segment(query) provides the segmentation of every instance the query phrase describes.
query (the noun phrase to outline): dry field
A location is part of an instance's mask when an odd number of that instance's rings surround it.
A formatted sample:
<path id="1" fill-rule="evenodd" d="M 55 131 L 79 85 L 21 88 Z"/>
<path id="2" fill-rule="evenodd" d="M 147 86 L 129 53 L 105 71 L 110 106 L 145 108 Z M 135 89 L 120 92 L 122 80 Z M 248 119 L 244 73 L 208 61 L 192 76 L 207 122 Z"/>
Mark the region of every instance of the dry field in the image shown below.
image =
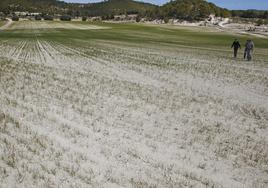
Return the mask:
<path id="1" fill-rule="evenodd" d="M 173 34 L 177 29 L 160 28 L 161 32 L 151 34 L 142 26 L 124 26 L 113 24 L 85 25 L 81 27 L 94 30 L 65 30 L 69 25 L 59 26 L 50 29 L 41 22 L 20 22 L 12 25 L 7 31 L 0 33 L 0 188 L 19 187 L 32 188 L 39 187 L 110 187 L 189 187 L 264 188 L 268 185 L 268 48 L 264 47 L 258 49 L 253 62 L 246 62 L 241 59 L 233 60 L 228 46 L 227 50 L 200 46 L 191 46 L 180 41 L 173 43 Z M 135 39 L 141 35 L 145 36 L 147 41 Z M 166 37 L 170 37 L 167 42 L 161 41 Z"/>

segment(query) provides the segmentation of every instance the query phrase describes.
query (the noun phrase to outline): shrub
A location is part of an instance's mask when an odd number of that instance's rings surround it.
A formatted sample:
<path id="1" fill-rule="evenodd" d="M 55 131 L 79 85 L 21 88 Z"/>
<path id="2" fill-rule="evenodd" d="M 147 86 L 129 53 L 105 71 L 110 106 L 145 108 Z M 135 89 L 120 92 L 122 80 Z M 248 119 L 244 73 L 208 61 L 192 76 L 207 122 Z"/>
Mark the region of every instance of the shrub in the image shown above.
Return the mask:
<path id="1" fill-rule="evenodd" d="M 140 22 L 141 21 L 141 17 L 139 16 L 136 17 L 136 22 Z"/>
<path id="2" fill-rule="evenodd" d="M 35 18 L 35 20 L 39 20 L 38 21 L 42 20 L 42 17 L 40 15 L 36 15 Z"/>
<path id="3" fill-rule="evenodd" d="M 44 18 L 44 20 L 51 21 L 53 21 L 54 17 L 53 19 L 53 16 L 49 15 L 45 15 Z"/>
<path id="4" fill-rule="evenodd" d="M 71 16 L 67 15 L 64 15 L 60 17 L 60 20 L 63 21 L 71 21 Z"/>
<path id="5" fill-rule="evenodd" d="M 257 26 L 260 26 L 264 24 L 264 23 L 263 19 L 258 19 L 256 23 Z"/>
<path id="6" fill-rule="evenodd" d="M 87 21 L 87 17 L 83 16 L 85 17 L 82 17 L 82 21 Z"/>
<path id="7" fill-rule="evenodd" d="M 12 21 L 19 21 L 19 17 L 17 16 L 13 16 L 12 19 Z"/>
<path id="8" fill-rule="evenodd" d="M 102 15 L 101 18 L 103 20 L 107 20 L 108 18 L 108 16 L 106 15 Z"/>
<path id="9" fill-rule="evenodd" d="M 169 18 L 167 17 L 165 17 L 164 20 L 165 23 L 169 23 Z"/>

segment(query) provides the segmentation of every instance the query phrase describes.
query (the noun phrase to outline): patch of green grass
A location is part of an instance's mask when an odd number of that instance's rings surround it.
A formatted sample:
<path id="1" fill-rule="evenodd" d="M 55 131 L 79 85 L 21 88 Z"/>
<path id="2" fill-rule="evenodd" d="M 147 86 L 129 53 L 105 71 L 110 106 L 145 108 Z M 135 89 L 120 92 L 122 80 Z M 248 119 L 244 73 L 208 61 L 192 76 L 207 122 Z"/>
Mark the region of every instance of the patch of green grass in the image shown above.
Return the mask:
<path id="1" fill-rule="evenodd" d="M 66 40 L 76 39 L 87 40 L 102 40 L 124 42 L 140 44 L 154 44 L 162 45 L 169 44 L 179 48 L 182 46 L 210 48 L 217 49 L 230 49 L 231 44 L 235 38 L 239 39 L 242 45 L 244 45 L 245 41 L 249 38 L 253 39 L 257 48 L 267 50 L 268 48 L 268 39 L 258 38 L 245 35 L 237 35 L 216 31 L 211 31 L 211 29 L 199 27 L 200 28 L 165 26 L 160 26 L 140 24 L 122 24 L 108 23 L 96 22 L 92 23 L 88 22 L 72 22 L 72 24 L 92 24 L 109 28 L 108 29 L 92 30 L 82 30 L 60 29 L 41 29 L 36 32 L 29 32 L 21 30 L 2 31 L 0 34 L 0 39 L 9 38 L 30 39 L 36 37 L 59 42 L 66 42 Z"/>

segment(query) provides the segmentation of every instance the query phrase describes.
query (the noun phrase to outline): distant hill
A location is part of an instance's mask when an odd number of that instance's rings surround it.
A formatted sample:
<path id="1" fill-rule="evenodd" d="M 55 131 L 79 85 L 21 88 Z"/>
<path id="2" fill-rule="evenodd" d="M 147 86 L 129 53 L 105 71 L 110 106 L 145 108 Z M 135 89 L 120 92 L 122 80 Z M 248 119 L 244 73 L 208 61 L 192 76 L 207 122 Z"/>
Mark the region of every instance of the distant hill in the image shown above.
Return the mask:
<path id="1" fill-rule="evenodd" d="M 41 12 L 46 13 L 56 13 L 76 15 L 97 16 L 107 15 L 111 14 L 140 13 L 153 9 L 156 6 L 152 4 L 134 1 L 132 0 L 110 0 L 97 3 L 80 4 L 76 3 L 66 3 L 62 1 L 54 0 L 0 0 L 0 11 L 8 12 L 21 11 Z"/>
<path id="2" fill-rule="evenodd" d="M 213 14 L 217 16 L 227 17 L 231 16 L 235 17 L 252 18 L 257 18 L 268 19 L 268 11 L 248 10 L 238 10 L 230 11 L 217 6 L 215 4 L 207 2 L 206 0 L 173 0 L 167 3 L 162 6 L 158 6 L 151 4 L 138 1 L 128 0 L 107 0 L 97 3 L 80 4 L 78 3 L 68 3 L 58 0 L 0 0 L 0 12 L 3 12 L 7 14 L 16 11 L 21 11 L 38 12 L 46 14 L 66 14 L 72 16 L 108 16 L 122 14 L 127 14 L 138 13 L 141 17 L 145 17 L 153 19 L 175 18 L 185 20 L 201 20 L 208 17 L 208 15 Z"/>
<path id="3" fill-rule="evenodd" d="M 87 12 L 88 15 L 98 16 L 111 14 L 115 15 L 116 14 L 126 14 L 126 13 L 130 14 L 134 13 L 134 14 L 138 13 L 142 13 L 146 11 L 154 9 L 156 6 L 152 4 L 146 3 L 130 0 L 109 0 L 104 2 L 88 4 L 84 6 L 83 10 Z"/>
<path id="4" fill-rule="evenodd" d="M 142 17 L 146 17 L 152 19 L 162 19 L 175 18 L 185 20 L 201 20 L 208 17 L 211 14 L 215 14 L 216 16 L 229 17 L 229 16 L 247 18 L 255 18 L 268 19 L 268 11 L 250 10 L 236 10 L 230 11 L 217 6 L 215 4 L 207 2 L 206 0 L 173 0 L 167 3 L 162 6 L 158 6 L 151 4 L 138 1 L 128 0 L 105 0 L 101 2 L 97 3 L 80 4 L 78 3 L 68 3 L 58 0 L 0 0 L 0 12 L 7 14 L 17 11 L 21 11 L 38 12 L 45 14 L 66 14 L 72 16 L 108 16 L 122 14 L 138 14 Z"/>
<path id="5" fill-rule="evenodd" d="M 30 12 L 39 11 L 57 11 L 60 9 L 62 9 L 68 7 L 68 3 L 56 0 L 0 0 L 0 11 L 32 11 Z"/>
<path id="6" fill-rule="evenodd" d="M 211 14 L 215 14 L 217 16 L 227 17 L 231 15 L 229 10 L 221 8 L 212 3 L 210 3 L 204 0 L 174 0 L 167 3 L 160 7 L 155 8 L 153 11 L 149 11 L 146 16 L 153 18 L 174 18 L 188 20 L 200 20 L 206 18 Z"/>

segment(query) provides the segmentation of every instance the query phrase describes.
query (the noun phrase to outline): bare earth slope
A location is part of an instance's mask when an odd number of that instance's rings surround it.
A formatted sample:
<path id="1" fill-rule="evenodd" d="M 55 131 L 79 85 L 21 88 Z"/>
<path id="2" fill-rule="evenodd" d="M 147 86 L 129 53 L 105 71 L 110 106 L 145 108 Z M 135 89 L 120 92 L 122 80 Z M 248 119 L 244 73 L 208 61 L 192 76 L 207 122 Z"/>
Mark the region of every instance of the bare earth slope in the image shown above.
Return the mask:
<path id="1" fill-rule="evenodd" d="M 198 49 L 174 48 L 170 45 L 160 46 L 149 44 L 140 45 L 104 40 L 87 40 L 73 39 L 68 43 L 38 38 L 38 34 L 36 38 L 8 39 L 0 39 L 0 187 L 154 187 L 267 187 L 268 183 L 268 131 L 268 65 L 265 57 L 256 59 L 253 64 L 224 57 L 220 52 L 211 52 Z"/>

